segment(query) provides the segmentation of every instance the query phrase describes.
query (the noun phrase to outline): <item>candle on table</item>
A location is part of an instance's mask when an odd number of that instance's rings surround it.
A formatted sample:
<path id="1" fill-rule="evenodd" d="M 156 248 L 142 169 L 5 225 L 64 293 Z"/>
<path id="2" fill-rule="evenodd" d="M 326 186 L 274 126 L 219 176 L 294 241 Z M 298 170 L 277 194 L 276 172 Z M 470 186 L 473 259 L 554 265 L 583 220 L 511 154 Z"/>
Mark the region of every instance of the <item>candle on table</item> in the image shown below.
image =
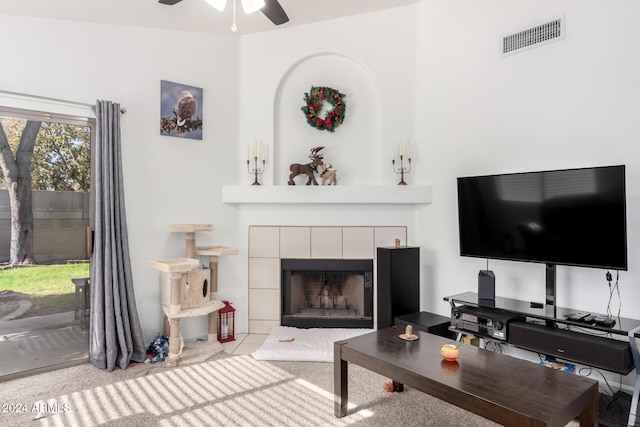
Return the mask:
<path id="1" fill-rule="evenodd" d="M 392 161 L 395 161 L 395 144 L 396 143 L 392 142 Z"/>
<path id="2" fill-rule="evenodd" d="M 406 146 L 407 158 L 410 159 L 411 159 L 410 146 L 408 141 Z"/>
<path id="3" fill-rule="evenodd" d="M 408 324 L 405 329 L 405 334 L 406 338 L 412 338 L 413 334 L 413 329 L 412 325 Z"/>
<path id="4" fill-rule="evenodd" d="M 402 139 L 400 139 L 400 141 L 399 145 L 400 145 L 399 150 L 399 154 L 402 158 L 403 154 L 403 146 Z"/>

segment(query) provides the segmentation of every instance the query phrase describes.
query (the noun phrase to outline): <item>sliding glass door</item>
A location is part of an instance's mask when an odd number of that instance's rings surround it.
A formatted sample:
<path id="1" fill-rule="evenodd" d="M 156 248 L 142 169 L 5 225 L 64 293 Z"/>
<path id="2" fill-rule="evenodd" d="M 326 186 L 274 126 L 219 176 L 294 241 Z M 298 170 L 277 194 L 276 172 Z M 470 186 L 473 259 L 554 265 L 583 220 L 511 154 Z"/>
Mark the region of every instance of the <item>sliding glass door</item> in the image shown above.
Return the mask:
<path id="1" fill-rule="evenodd" d="M 95 132 L 95 119 L 0 107 L 0 215 L 0 381 L 58 367 L 84 363 L 88 360 L 88 309 L 90 289 L 89 270 L 90 228 L 92 224 L 91 175 L 91 148 Z"/>

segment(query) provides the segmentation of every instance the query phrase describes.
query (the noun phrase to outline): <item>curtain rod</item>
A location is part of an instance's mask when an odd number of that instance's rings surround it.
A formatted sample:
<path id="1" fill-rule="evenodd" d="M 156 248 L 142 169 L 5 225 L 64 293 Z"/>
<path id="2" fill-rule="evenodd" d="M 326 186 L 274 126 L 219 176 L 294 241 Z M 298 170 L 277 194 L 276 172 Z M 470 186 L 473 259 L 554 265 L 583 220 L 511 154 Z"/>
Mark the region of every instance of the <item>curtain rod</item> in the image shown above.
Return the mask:
<path id="1" fill-rule="evenodd" d="M 42 96 L 22 93 L 9 91 L 4 90 L 0 89 L 0 93 L 10 95 L 26 97 L 48 101 L 64 103 L 72 105 L 76 105 L 85 107 L 94 108 L 95 106 L 94 104 L 90 104 L 74 101 L 65 100 L 56 98 Z M 126 114 L 126 108 L 122 107 L 120 109 L 121 114 Z"/>

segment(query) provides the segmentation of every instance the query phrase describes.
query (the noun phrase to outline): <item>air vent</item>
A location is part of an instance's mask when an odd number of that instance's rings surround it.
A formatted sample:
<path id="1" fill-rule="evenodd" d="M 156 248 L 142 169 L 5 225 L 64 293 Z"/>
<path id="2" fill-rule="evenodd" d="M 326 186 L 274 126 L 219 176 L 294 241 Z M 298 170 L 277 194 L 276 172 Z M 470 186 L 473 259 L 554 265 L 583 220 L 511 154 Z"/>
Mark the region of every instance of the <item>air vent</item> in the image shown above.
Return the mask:
<path id="1" fill-rule="evenodd" d="M 565 38 L 565 18 L 564 15 L 552 19 L 543 23 L 506 35 L 502 38 L 501 55 L 506 56 L 521 52 L 536 47 L 538 47 L 561 40 Z"/>

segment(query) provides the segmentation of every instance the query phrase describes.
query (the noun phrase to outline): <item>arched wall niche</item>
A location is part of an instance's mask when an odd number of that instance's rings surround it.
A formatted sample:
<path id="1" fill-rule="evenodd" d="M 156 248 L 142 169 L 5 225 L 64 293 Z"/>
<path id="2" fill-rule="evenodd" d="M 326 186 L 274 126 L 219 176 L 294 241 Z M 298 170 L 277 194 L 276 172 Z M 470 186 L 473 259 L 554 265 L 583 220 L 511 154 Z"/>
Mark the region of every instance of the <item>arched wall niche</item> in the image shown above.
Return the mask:
<path id="1" fill-rule="evenodd" d="M 289 165 L 293 163 L 308 163 L 311 148 L 323 146 L 324 161 L 332 164 L 338 175 L 338 185 L 356 185 L 379 184 L 381 180 L 381 129 L 382 106 L 380 93 L 374 77 L 368 68 L 363 64 L 351 57 L 335 53 L 318 53 L 301 59 L 292 65 L 283 76 L 276 89 L 274 108 L 274 154 L 273 181 L 275 185 L 286 185 L 289 177 Z M 304 93 L 309 92 L 311 86 L 329 86 L 345 94 L 346 109 L 344 122 L 332 132 L 316 129 L 307 123 L 301 108 L 304 104 Z M 302 176 L 295 179 L 297 185 L 303 185 L 307 182 Z"/>

